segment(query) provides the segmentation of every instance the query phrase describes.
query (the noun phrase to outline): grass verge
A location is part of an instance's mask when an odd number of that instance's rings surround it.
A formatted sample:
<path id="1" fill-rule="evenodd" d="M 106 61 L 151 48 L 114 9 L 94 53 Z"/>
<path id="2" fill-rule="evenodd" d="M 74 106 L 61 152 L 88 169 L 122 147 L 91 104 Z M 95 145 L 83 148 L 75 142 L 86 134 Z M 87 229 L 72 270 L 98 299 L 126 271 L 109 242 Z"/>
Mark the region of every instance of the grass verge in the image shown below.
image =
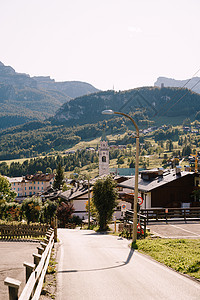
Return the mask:
<path id="1" fill-rule="evenodd" d="M 138 251 L 142 253 L 150 255 L 152 258 L 181 273 L 186 274 L 200 280 L 200 239 L 191 240 L 187 239 L 152 239 L 148 238 L 143 240 L 137 240 Z"/>

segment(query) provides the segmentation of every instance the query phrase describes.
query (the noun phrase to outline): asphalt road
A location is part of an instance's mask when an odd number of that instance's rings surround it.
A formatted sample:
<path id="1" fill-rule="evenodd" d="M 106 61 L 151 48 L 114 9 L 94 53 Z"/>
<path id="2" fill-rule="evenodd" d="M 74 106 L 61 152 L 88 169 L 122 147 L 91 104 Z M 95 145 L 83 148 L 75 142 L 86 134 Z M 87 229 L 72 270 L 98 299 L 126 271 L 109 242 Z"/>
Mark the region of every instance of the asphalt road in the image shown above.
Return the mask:
<path id="1" fill-rule="evenodd" d="M 99 234 L 92 231 L 82 230 L 58 229 L 58 237 L 60 241 L 58 252 L 57 300 L 86 300 L 97 300 L 102 299 L 107 300 L 118 299 L 123 300 L 127 299 L 144 300 L 168 299 L 185 300 L 200 299 L 200 284 L 195 281 L 177 273 L 158 263 L 141 254 L 136 251 L 132 251 L 128 246 L 129 242 L 125 239 L 115 236 Z"/>

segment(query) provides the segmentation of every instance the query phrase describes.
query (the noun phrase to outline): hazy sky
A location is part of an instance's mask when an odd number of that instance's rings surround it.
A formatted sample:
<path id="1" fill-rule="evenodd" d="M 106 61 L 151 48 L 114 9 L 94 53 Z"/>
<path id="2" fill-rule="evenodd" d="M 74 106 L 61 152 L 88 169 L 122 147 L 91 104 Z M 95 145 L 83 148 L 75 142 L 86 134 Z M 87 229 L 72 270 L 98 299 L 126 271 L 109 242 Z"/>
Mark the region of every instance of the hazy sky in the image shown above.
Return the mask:
<path id="1" fill-rule="evenodd" d="M 124 90 L 142 86 L 152 86 L 159 75 L 177 79 L 190 79 L 200 67 L 200 0 L 0 0 L 0 60 L 6 65 L 10 65 L 18 72 L 27 73 L 33 76 L 50 76 L 57 81 L 68 81 L 77 80 L 87 82 L 102 90 L 112 89 L 119 90 Z M 200 76 L 200 72 L 196 75 Z"/>

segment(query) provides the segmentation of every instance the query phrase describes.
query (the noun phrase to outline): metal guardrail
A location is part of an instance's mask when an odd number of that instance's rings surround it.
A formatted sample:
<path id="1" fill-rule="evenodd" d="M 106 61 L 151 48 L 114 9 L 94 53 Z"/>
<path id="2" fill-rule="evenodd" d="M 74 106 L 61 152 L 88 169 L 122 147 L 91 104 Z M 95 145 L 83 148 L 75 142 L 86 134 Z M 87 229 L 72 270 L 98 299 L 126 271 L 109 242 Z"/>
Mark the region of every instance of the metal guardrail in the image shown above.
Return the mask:
<path id="1" fill-rule="evenodd" d="M 146 217 L 147 223 L 147 225 L 149 221 L 153 222 L 157 222 L 162 221 L 160 222 L 166 221 L 164 222 L 175 221 L 185 220 L 183 221 L 192 220 L 200 220 L 200 207 L 198 208 L 157 208 L 145 209 L 141 209 L 141 213 Z"/>
<path id="2" fill-rule="evenodd" d="M 18 292 L 21 282 L 12 278 L 8 277 L 4 280 L 4 284 L 8 286 L 9 292 L 9 300 L 17 300 L 15 299 L 24 300 L 38 300 L 40 296 L 44 279 L 47 269 L 49 262 L 50 257 L 52 248 L 54 244 L 54 230 L 50 228 L 47 232 L 43 242 L 40 243 L 42 247 L 37 247 L 38 251 L 38 254 L 33 254 L 34 260 L 34 264 L 23 262 L 26 269 L 26 284 L 20 296 L 18 298 Z"/>

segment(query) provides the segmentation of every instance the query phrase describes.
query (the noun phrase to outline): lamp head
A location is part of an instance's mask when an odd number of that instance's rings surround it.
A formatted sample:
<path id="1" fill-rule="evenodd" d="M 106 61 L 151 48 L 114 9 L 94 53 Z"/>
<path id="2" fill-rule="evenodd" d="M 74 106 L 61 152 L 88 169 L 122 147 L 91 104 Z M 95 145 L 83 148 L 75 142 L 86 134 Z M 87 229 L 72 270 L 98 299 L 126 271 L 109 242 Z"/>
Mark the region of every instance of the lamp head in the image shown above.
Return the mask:
<path id="1" fill-rule="evenodd" d="M 101 112 L 103 113 L 102 114 L 110 115 L 114 114 L 114 111 L 112 110 L 105 110 Z"/>

